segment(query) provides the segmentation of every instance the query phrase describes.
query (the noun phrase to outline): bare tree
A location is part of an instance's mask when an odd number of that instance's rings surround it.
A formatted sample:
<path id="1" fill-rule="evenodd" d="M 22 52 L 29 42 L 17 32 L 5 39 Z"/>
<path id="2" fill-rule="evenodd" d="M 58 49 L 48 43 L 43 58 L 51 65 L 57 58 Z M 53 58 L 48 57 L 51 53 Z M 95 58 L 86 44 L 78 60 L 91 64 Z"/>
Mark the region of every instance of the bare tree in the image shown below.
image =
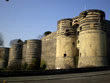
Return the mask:
<path id="1" fill-rule="evenodd" d="M 2 33 L 0 33 L 0 46 L 3 46 L 4 45 L 4 41 Z"/>
<path id="2" fill-rule="evenodd" d="M 42 39 L 44 37 L 43 33 L 42 35 L 38 35 L 37 38 L 38 39 Z"/>

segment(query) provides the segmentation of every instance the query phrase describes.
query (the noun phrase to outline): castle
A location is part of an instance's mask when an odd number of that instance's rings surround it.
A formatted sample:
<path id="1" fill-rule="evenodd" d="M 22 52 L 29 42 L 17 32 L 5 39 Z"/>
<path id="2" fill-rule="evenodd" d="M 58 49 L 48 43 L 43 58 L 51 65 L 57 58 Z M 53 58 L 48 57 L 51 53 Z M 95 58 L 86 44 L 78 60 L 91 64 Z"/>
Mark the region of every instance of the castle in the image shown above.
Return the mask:
<path id="1" fill-rule="evenodd" d="M 99 10 L 95 10 L 91 9 L 93 10 L 88 10 L 81 12 L 79 16 L 72 18 L 68 18 L 59 20 L 57 24 L 57 31 L 50 34 L 44 37 L 40 40 L 34 40 L 36 39 L 30 40 L 26 40 L 23 44 L 21 43 L 16 44 L 11 47 L 9 52 L 7 52 L 5 52 L 5 50 L 8 50 L 8 48 L 1 48 L 0 49 L 0 68 L 5 68 L 7 65 L 8 67 L 14 64 L 15 63 L 19 69 L 21 65 L 25 63 L 30 64 L 35 60 L 37 59 L 37 61 L 36 65 L 38 65 L 38 66 L 44 62 L 46 66 L 46 69 L 66 69 L 77 68 L 88 67 L 92 67 L 109 66 L 110 52 L 110 30 L 109 25 L 110 27 L 110 21 L 105 19 L 105 14 L 103 11 Z M 9 60 L 8 58 L 8 54 L 9 53 Z M 3 49 L 4 49 L 4 51 L 3 53 Z"/>

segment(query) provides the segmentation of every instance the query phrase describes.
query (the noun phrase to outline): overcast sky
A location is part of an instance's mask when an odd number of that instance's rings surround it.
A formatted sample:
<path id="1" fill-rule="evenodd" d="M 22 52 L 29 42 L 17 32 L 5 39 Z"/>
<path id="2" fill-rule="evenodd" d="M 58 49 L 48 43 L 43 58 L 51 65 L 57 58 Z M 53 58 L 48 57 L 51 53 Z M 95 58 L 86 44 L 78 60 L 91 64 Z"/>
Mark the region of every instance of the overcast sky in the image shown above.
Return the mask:
<path id="1" fill-rule="evenodd" d="M 106 19 L 110 20 L 110 0 L 11 0 L 8 2 L 7 2 L 4 0 L 0 0 L 0 31 L 3 35 L 4 36 L 5 46 L 9 46 L 9 44 L 10 40 L 20 38 L 23 40 L 33 39 L 37 38 L 38 35 L 42 34 L 46 31 L 52 31 L 52 32 L 56 31 L 57 25 L 57 21 L 64 18 L 72 18 L 79 15 L 79 13 L 87 9 L 99 9 L 104 11 L 106 15 Z"/>

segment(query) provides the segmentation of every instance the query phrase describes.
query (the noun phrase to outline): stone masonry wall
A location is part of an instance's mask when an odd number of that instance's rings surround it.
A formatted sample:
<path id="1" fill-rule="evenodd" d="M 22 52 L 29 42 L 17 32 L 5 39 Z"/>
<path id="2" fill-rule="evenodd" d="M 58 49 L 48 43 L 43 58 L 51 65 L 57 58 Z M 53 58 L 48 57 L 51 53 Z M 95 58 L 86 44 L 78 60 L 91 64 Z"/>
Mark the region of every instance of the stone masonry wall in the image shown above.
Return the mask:
<path id="1" fill-rule="evenodd" d="M 41 62 L 45 62 L 46 66 L 46 69 L 55 69 L 55 65 L 56 53 L 56 32 L 54 32 L 50 34 L 45 37 L 42 38 L 42 50 L 41 54 L 42 52 L 41 57 Z"/>

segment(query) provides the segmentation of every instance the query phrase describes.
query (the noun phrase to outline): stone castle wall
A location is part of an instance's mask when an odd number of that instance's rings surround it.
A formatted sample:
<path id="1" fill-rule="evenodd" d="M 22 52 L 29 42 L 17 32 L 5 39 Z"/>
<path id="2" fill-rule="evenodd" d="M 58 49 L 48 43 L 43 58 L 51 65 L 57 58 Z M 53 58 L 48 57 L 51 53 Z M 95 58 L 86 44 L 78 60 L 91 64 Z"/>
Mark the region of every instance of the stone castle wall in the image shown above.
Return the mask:
<path id="1" fill-rule="evenodd" d="M 29 42 L 25 42 L 23 46 L 23 50 L 17 46 L 13 47 L 13 45 L 10 50 L 9 62 L 7 63 L 11 64 L 12 60 L 16 62 L 20 60 L 21 65 L 22 64 L 24 64 L 26 62 L 30 64 L 31 63 L 33 59 L 38 58 L 42 60 L 37 62 L 40 63 L 46 67 L 46 69 L 69 69 L 73 68 L 90 67 L 95 67 L 106 66 L 110 65 L 110 21 L 105 19 L 105 14 L 103 11 L 99 10 L 87 10 L 82 12 L 81 12 L 79 16 L 72 18 L 62 19 L 58 21 L 57 30 L 57 31 L 50 34 L 42 38 L 40 44 L 39 42 L 35 43 L 34 40 L 26 40 Z M 20 50 L 22 52 L 17 52 Z M 22 63 L 21 62 L 22 59 Z"/>
<path id="2" fill-rule="evenodd" d="M 9 48 L 4 47 L 0 47 L 0 69 L 6 68 L 8 64 L 9 52 Z"/>
<path id="3" fill-rule="evenodd" d="M 55 65 L 56 55 L 56 32 L 54 32 L 42 38 L 42 46 L 41 59 L 41 64 L 43 61 L 45 65 L 46 63 L 46 69 L 55 69 Z"/>
<path id="4" fill-rule="evenodd" d="M 110 30 L 109 31 L 110 22 L 106 20 L 105 19 L 105 15 L 103 11 L 99 10 L 88 10 L 80 13 L 80 15 L 74 18 L 70 19 L 62 19 L 58 21 L 58 24 L 56 38 L 56 52 L 54 51 L 56 55 L 52 56 L 55 58 L 49 58 L 52 60 L 54 59 L 55 61 L 55 69 L 68 69 L 78 67 L 78 68 L 83 67 L 93 67 L 104 66 L 108 66 L 109 63 L 108 62 L 110 58 L 109 56 L 110 54 L 109 48 L 110 38 L 110 34 L 109 36 Z M 43 46 L 42 48 L 44 53 L 46 50 L 47 54 L 44 54 L 43 57 L 45 56 L 46 57 L 50 55 L 52 53 L 47 51 L 45 46 L 52 45 L 48 47 L 53 47 L 53 42 L 50 43 L 50 39 L 52 42 L 52 33 L 51 35 L 50 33 L 51 37 L 45 37 L 43 38 L 48 40 L 43 42 Z M 44 59 L 47 60 L 48 64 L 50 63 L 47 58 Z M 55 41 L 54 42 L 55 44 Z M 53 54 L 53 51 L 52 52 Z"/>

